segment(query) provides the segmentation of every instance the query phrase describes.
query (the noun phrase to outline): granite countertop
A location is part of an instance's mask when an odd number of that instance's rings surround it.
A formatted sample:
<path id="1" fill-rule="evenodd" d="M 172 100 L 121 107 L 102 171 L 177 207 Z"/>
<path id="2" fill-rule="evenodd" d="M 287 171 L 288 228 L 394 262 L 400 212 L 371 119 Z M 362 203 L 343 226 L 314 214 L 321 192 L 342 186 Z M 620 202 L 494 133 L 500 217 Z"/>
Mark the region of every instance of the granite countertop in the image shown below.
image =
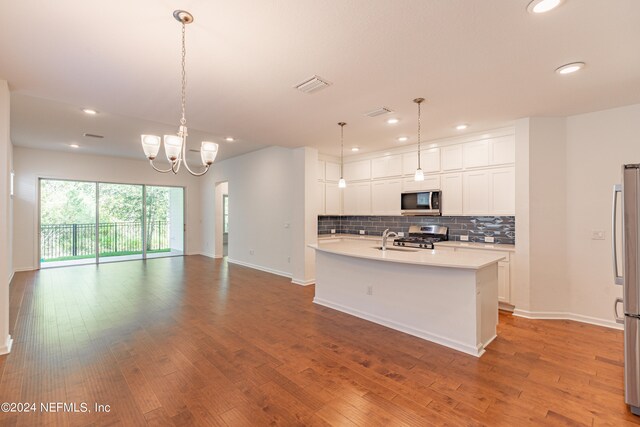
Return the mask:
<path id="1" fill-rule="evenodd" d="M 439 246 L 459 248 L 479 249 L 501 251 L 515 252 L 515 245 L 507 244 L 489 243 L 454 241 L 443 241 L 435 243 L 436 247 Z M 382 237 L 373 235 L 334 234 L 325 234 L 323 235 L 318 235 L 318 242 L 320 242 L 331 239 L 367 240 L 372 241 L 381 241 Z M 389 238 L 389 245 L 395 239 Z"/>
<path id="2" fill-rule="evenodd" d="M 402 263 L 435 267 L 439 267 L 477 270 L 490 265 L 504 259 L 504 257 L 480 252 L 459 252 L 404 248 L 393 250 L 382 251 L 376 248 L 376 243 L 371 237 L 358 239 L 338 237 L 319 239 L 319 243 L 308 245 L 318 251 L 352 257 L 388 262 Z"/>

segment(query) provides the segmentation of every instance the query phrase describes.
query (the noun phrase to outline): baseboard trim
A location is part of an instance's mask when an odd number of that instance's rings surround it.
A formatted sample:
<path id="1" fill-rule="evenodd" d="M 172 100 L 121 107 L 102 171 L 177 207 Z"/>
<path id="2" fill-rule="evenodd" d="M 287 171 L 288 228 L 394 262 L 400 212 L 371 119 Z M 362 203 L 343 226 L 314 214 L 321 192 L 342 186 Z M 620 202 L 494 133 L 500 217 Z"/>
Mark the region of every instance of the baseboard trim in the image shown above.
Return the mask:
<path id="1" fill-rule="evenodd" d="M 614 329 L 623 330 L 624 326 L 613 321 L 578 314 L 565 312 L 540 312 L 523 310 L 515 308 L 512 315 L 529 319 L 542 320 L 570 320 Z"/>
<path id="2" fill-rule="evenodd" d="M 14 269 L 14 273 L 18 272 L 35 271 L 39 269 L 35 267 L 21 267 L 23 268 L 18 268 Z"/>
<path id="3" fill-rule="evenodd" d="M 194 255 L 200 255 L 211 258 L 216 258 L 214 254 L 212 253 L 206 252 L 202 252 Z"/>
<path id="4" fill-rule="evenodd" d="M 292 283 L 302 286 L 308 286 L 314 284 L 315 284 L 315 279 L 303 280 L 292 278 Z"/>
<path id="5" fill-rule="evenodd" d="M 6 344 L 1 347 L 0 348 L 0 355 L 2 355 L 10 353 L 12 347 L 13 341 L 11 335 L 8 335 L 5 343 Z"/>
<path id="6" fill-rule="evenodd" d="M 441 336 L 381 317 L 362 312 L 352 308 L 318 298 L 314 298 L 313 303 L 320 305 L 346 313 L 362 319 L 370 321 L 426 340 L 438 344 L 451 348 L 476 357 L 480 357 L 485 353 L 485 349 L 483 345 L 476 347 L 471 346 L 458 341 L 449 339 Z M 487 341 L 487 345 L 496 338 L 494 337 Z"/>
<path id="7" fill-rule="evenodd" d="M 280 276 L 284 277 L 291 278 L 291 274 L 289 273 L 253 264 L 242 261 L 235 260 L 227 256 L 227 262 L 262 271 Z"/>

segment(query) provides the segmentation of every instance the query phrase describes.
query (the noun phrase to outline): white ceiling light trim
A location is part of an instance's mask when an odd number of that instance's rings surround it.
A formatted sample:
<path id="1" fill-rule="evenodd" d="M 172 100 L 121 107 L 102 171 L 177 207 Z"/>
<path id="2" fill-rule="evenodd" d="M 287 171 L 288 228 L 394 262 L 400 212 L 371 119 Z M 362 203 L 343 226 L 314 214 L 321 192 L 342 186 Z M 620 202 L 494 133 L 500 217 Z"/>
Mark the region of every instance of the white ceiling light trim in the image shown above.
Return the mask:
<path id="1" fill-rule="evenodd" d="M 462 124 L 457 125 L 455 128 L 460 131 L 463 130 L 467 129 L 469 125 L 467 124 L 462 123 Z"/>
<path id="2" fill-rule="evenodd" d="M 551 11 L 560 5 L 564 0 L 533 0 L 528 4 L 527 9 L 528 12 L 534 14 L 539 14 Z"/>
<path id="3" fill-rule="evenodd" d="M 585 63 L 583 62 L 572 62 L 574 63 L 569 63 L 561 66 L 556 69 L 556 73 L 563 75 L 571 74 L 581 70 L 585 67 Z"/>
<path id="4" fill-rule="evenodd" d="M 89 108 L 83 108 L 82 110 L 85 114 L 92 115 L 96 115 L 98 112 L 96 110 Z"/>
<path id="5" fill-rule="evenodd" d="M 141 142 L 145 155 L 149 160 L 151 166 L 158 172 L 165 173 L 172 172 L 176 175 L 184 162 L 185 167 L 189 173 L 195 176 L 201 176 L 205 174 L 213 163 L 218 153 L 218 144 L 213 142 L 206 141 L 202 141 L 200 150 L 201 158 L 204 169 L 200 172 L 194 172 L 189 166 L 186 159 L 187 150 L 186 145 L 188 130 L 186 124 L 186 45 L 185 41 L 186 29 L 186 24 L 193 22 L 193 16 L 188 12 L 181 10 L 177 10 L 172 13 L 174 17 L 181 25 L 181 40 L 182 44 L 181 61 L 181 110 L 182 114 L 178 131 L 176 135 L 164 135 L 164 143 L 165 153 L 171 165 L 170 169 L 163 170 L 156 167 L 153 162 L 159 151 L 161 144 L 161 140 L 159 136 L 151 135 L 141 135 Z"/>
<path id="6" fill-rule="evenodd" d="M 399 119 L 395 118 L 391 118 L 387 120 L 387 123 L 390 124 L 397 124 L 399 121 Z"/>

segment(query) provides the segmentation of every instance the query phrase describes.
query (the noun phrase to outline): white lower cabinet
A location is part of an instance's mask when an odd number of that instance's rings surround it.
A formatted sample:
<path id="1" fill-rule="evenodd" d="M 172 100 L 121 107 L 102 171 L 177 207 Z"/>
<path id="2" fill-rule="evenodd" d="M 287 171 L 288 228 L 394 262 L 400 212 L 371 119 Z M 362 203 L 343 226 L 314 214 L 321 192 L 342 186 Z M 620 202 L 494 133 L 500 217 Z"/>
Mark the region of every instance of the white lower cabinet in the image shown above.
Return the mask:
<path id="1" fill-rule="evenodd" d="M 376 215 L 400 215 L 400 200 L 402 188 L 402 182 L 399 178 L 394 180 L 383 180 L 371 182 L 371 203 L 372 213 Z"/>
<path id="2" fill-rule="evenodd" d="M 364 183 L 357 183 L 351 184 L 347 183 L 347 187 L 343 189 L 343 213 L 346 215 L 369 215 L 371 212 L 371 186 L 369 181 Z"/>
<path id="3" fill-rule="evenodd" d="M 482 251 L 492 255 L 505 257 L 504 260 L 498 262 L 498 298 L 499 302 L 507 304 L 512 304 L 511 299 L 511 266 L 514 254 L 512 252 L 504 251 L 493 251 L 489 249 L 474 248 L 474 249 L 445 246 L 437 246 L 436 250 L 445 250 L 449 251 L 453 249 L 457 252 L 472 252 Z"/>

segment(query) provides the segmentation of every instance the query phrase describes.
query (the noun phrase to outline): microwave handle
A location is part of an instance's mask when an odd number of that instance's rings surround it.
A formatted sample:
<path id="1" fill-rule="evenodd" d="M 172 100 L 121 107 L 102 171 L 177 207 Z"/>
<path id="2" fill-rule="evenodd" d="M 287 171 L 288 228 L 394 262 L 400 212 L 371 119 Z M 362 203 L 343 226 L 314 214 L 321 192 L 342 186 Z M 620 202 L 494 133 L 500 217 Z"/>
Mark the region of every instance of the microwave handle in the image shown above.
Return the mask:
<path id="1" fill-rule="evenodd" d="M 428 194 L 430 194 L 429 199 L 429 209 L 433 209 L 433 194 L 434 192 L 432 191 Z"/>
<path id="2" fill-rule="evenodd" d="M 623 277 L 619 274 L 618 269 L 617 239 L 617 195 L 618 193 L 622 194 L 622 188 L 620 184 L 613 185 L 612 214 L 612 254 L 613 266 L 614 280 L 615 284 L 619 285 L 623 285 Z"/>

